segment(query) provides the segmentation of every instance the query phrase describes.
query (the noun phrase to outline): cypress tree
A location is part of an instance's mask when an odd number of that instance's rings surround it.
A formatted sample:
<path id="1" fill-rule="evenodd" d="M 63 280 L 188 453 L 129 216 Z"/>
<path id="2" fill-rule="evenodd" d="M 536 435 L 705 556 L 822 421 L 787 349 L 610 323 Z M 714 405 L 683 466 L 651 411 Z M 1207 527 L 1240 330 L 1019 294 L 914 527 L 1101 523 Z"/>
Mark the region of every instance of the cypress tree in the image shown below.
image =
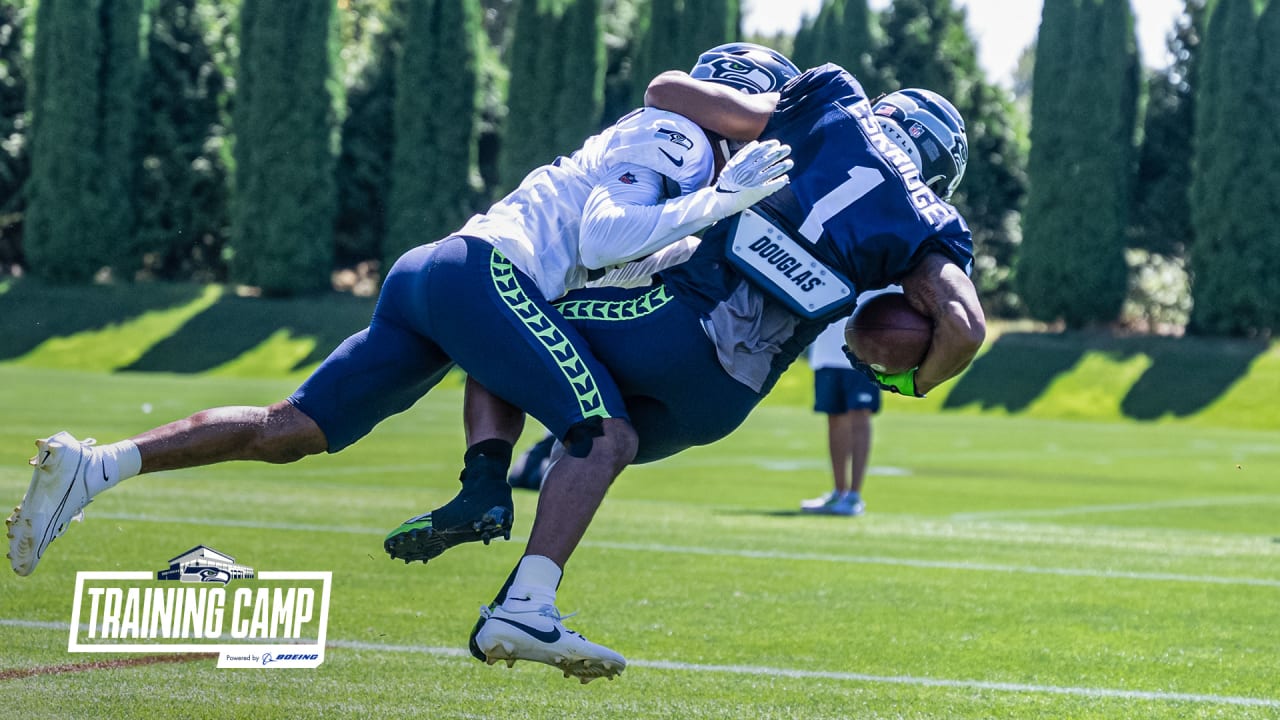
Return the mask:
<path id="1" fill-rule="evenodd" d="M 388 226 L 388 207 L 391 183 L 391 169 L 394 141 L 394 113 L 397 81 L 396 72 L 404 40 L 404 3 L 398 1 L 382 19 L 380 30 L 368 41 L 370 57 L 347 91 L 347 112 L 341 131 L 341 151 L 337 162 L 338 214 L 336 222 L 336 263 L 344 267 L 368 260 L 380 260 Z"/>
<path id="2" fill-rule="evenodd" d="M 101 268 L 117 264 L 126 257 L 132 231 L 133 175 L 135 168 L 136 108 L 134 101 L 138 78 L 140 9 L 136 0 L 105 0 L 83 3 L 49 0 L 39 5 L 34 75 L 30 98 L 34 124 L 31 136 L 32 170 L 27 196 L 30 203 L 25 226 L 25 252 L 36 274 L 57 281 L 87 281 Z"/>
<path id="3" fill-rule="evenodd" d="M 1259 27 L 1252 0 L 1218 0 L 1207 30 L 1198 98 L 1192 207 L 1195 239 L 1191 256 L 1193 307 L 1190 329 L 1196 332 L 1245 335 L 1269 328 L 1275 301 L 1268 278 L 1273 275 L 1268 245 L 1274 245 L 1273 227 L 1261 209 L 1267 207 L 1264 195 L 1274 190 L 1274 167 L 1262 168 L 1258 163 L 1263 150 L 1258 111 L 1262 111 L 1257 94 L 1260 68 Z"/>
<path id="4" fill-rule="evenodd" d="M 881 92 L 885 84 L 872 58 L 877 52 L 874 39 L 874 18 L 866 0 L 826 0 L 815 17 L 804 22 L 795 39 L 795 55 L 792 59 L 802 70 L 828 63 L 836 63 L 857 77 L 872 98 Z"/>
<path id="5" fill-rule="evenodd" d="M 144 159 L 139 192 L 147 201 L 140 204 L 137 238 L 137 255 L 147 273 L 169 279 L 225 280 L 226 270 L 222 255 L 228 229 L 228 169 L 222 152 L 227 134 L 221 108 L 226 101 L 226 78 L 215 61 L 208 18 L 198 9 L 198 0 L 159 0 L 152 13 L 141 93 L 144 107 L 140 151 Z"/>
<path id="6" fill-rule="evenodd" d="M 23 0 L 0 0 L 0 274 L 4 273 L 9 264 L 18 264 L 22 260 L 20 242 L 21 218 L 25 205 L 22 189 L 29 175 L 30 166 L 26 146 L 29 122 L 27 110 L 28 67 L 23 48 L 24 26 L 29 17 L 29 11 Z"/>
<path id="7" fill-rule="evenodd" d="M 969 164 L 963 181 L 952 200 L 971 226 L 977 258 L 973 278 L 983 297 L 993 310 L 1007 312 L 1014 306 L 1009 267 L 1018 239 L 1016 228 L 1018 213 L 1026 188 L 1024 163 L 1011 118 L 1015 115 L 1011 100 L 1004 91 L 986 82 L 977 64 L 977 47 L 965 28 L 965 12 L 948 0 L 900 0 L 883 17 L 885 49 L 877 55 L 898 86 L 927 88 L 950 98 L 965 119 L 969 146 Z"/>
<path id="8" fill-rule="evenodd" d="M 475 0 L 410 0 L 404 44 L 398 75 L 400 86 L 414 91 L 397 93 L 395 109 L 395 146 L 392 162 L 389 231 L 383 255 L 388 267 L 406 249 L 441 238 L 457 229 L 469 215 L 477 192 L 470 182 L 476 159 L 476 139 L 475 128 L 478 44 L 480 40 L 479 7 Z"/>
<path id="9" fill-rule="evenodd" d="M 700 54 L 710 48 L 739 38 L 740 10 L 738 0 L 651 0 L 645 29 L 635 63 L 636 106 L 643 104 L 643 94 L 649 80 L 660 73 L 669 70 L 690 70 Z"/>
<path id="10" fill-rule="evenodd" d="M 689 70 L 696 57 L 686 62 L 683 60 L 684 50 L 679 37 L 683 19 L 684 0 L 650 0 L 644 23 L 644 30 L 634 64 L 635 89 L 636 93 L 634 105 L 638 107 L 643 104 L 644 90 L 651 79 L 662 72 L 669 70 Z"/>
<path id="11" fill-rule="evenodd" d="M 554 141 L 553 120 L 547 114 L 549 104 L 548 97 L 555 97 L 555 82 L 558 78 L 558 43 L 552 41 L 557 0 L 517 0 L 518 5 L 510 51 L 507 113 L 499 162 L 500 186 L 504 192 L 517 186 L 526 173 L 546 161 Z"/>
<path id="12" fill-rule="evenodd" d="M 816 49 L 816 26 L 819 15 L 810 16 L 806 15 L 802 16 L 800 24 L 793 38 L 793 50 L 791 56 L 792 61 L 802 70 L 806 70 L 817 65 L 821 64 Z"/>
<path id="13" fill-rule="evenodd" d="M 1137 62 L 1132 20 L 1127 0 L 1083 0 L 1077 24 L 1072 68 L 1066 92 L 1076 110 L 1070 126 L 1069 142 L 1074 162 L 1073 172 L 1064 180 L 1076 191 L 1068 210 L 1072 222 L 1058 242 L 1062 244 L 1058 260 L 1073 281 L 1055 289 L 1059 316 L 1071 327 L 1115 321 L 1127 292 L 1127 266 L 1124 258 L 1125 234 L 1131 187 L 1131 165 L 1136 108 Z"/>
<path id="14" fill-rule="evenodd" d="M 571 0 L 557 24 L 559 31 L 555 36 L 569 40 L 561 48 L 559 80 L 556 84 L 556 95 L 549 109 L 554 131 L 548 152 L 566 154 L 579 147 L 586 138 L 600 130 L 603 107 L 604 75 L 604 48 L 600 17 L 600 0 Z"/>
<path id="15" fill-rule="evenodd" d="M 235 115 L 236 194 L 233 209 L 231 276 L 235 281 L 259 287 L 268 295 L 289 295 L 328 288 L 333 255 L 332 238 L 335 203 L 330 143 L 329 42 L 331 8 L 328 3 L 280 3 L 267 0 L 245 0 L 241 9 L 241 47 Z"/>
<path id="16" fill-rule="evenodd" d="M 99 218 L 97 232 L 111 265 L 120 270 L 134 270 L 140 263 L 134 251 L 135 202 L 139 165 L 138 158 L 139 109 L 138 96 L 142 71 L 140 31 L 142 0 L 102 0 L 99 12 L 99 21 L 104 41 L 99 111 L 100 125 L 98 144 L 103 159 L 99 190 L 103 199 L 104 214 Z"/>
<path id="17" fill-rule="evenodd" d="M 1192 155 L 1197 83 L 1195 79 L 1206 17 L 1204 0 L 1187 0 L 1183 14 L 1169 40 L 1169 50 L 1174 59 L 1168 68 L 1151 76 L 1139 160 L 1131 238 L 1135 246 L 1164 255 L 1183 255 L 1192 243 L 1189 189 L 1192 175 Z"/>
<path id="18" fill-rule="evenodd" d="M 1032 81 L 1030 144 L 1028 171 L 1029 189 L 1023 223 L 1024 238 L 1016 268 L 1016 287 L 1030 314 L 1037 319 L 1055 320 L 1068 312 L 1072 298 L 1062 291 L 1074 281 L 1066 261 L 1066 248 L 1075 232 L 1070 208 L 1079 189 L 1073 186 L 1078 161 L 1073 144 L 1071 128 L 1076 110 L 1069 97 L 1079 0 L 1044 0 Z"/>
<path id="19" fill-rule="evenodd" d="M 1259 226 L 1270 230 L 1256 250 L 1260 256 L 1251 260 L 1260 267 L 1269 270 L 1280 267 L 1280 239 L 1275 236 L 1275 229 L 1280 227 L 1280 199 L 1274 191 L 1280 171 L 1280 96 L 1277 92 L 1277 80 L 1280 74 L 1280 0 L 1271 0 L 1259 19 L 1258 34 L 1260 58 L 1257 72 L 1250 77 L 1254 85 L 1254 96 L 1260 102 L 1260 116 L 1271 119 L 1258 129 L 1254 165 L 1258 184 L 1253 187 L 1253 211 L 1257 213 Z M 1280 281 L 1275 272 L 1257 272 L 1252 279 L 1258 280 L 1260 301 L 1256 307 L 1258 328 L 1273 332 L 1280 327 Z"/>

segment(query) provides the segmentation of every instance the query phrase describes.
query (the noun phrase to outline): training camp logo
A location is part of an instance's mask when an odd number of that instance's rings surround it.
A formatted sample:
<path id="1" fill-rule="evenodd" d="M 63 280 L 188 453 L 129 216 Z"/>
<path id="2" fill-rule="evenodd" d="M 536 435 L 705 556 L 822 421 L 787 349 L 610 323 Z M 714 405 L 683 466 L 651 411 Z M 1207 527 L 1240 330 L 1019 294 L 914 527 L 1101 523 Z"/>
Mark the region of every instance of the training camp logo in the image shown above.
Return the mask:
<path id="1" fill-rule="evenodd" d="M 323 662 L 332 572 L 257 571 L 212 548 L 199 545 L 169 560 L 169 568 L 161 571 L 77 572 L 68 652 L 174 653 L 217 652 L 219 668 L 271 667 L 276 668 L 315 668 Z"/>

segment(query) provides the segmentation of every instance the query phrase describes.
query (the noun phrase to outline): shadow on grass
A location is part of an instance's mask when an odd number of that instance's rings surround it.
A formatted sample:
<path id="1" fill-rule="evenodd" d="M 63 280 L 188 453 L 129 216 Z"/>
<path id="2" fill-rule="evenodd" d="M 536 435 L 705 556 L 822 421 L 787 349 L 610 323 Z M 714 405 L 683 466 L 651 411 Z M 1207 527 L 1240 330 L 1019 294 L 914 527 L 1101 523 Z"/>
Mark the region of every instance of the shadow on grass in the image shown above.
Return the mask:
<path id="1" fill-rule="evenodd" d="M 1000 337 L 990 349 L 975 361 L 946 398 L 944 408 L 950 409 L 976 404 L 984 410 L 1002 408 L 1010 412 L 1022 411 L 1041 395 L 1056 376 L 1069 370 L 1079 362 L 1086 348 L 1081 345 L 1079 339 L 1060 335 L 1029 333 L 1010 333 Z"/>
<path id="2" fill-rule="evenodd" d="M 32 279 L 24 279 L 10 284 L 5 292 L 0 293 L 0 361 L 17 358 L 25 355 L 50 338 L 71 336 L 81 332 L 98 330 L 125 322 L 151 311 L 171 309 L 192 303 L 202 295 L 203 287 L 198 285 L 157 283 L 140 286 L 120 285 L 74 286 L 48 284 Z"/>
<path id="3" fill-rule="evenodd" d="M 713 511 L 713 514 L 719 515 L 738 516 L 767 517 L 837 517 L 832 515 L 826 515 L 815 513 L 807 513 L 801 510 L 795 510 L 789 509 L 785 510 L 749 509 L 721 509 Z"/>
<path id="4" fill-rule="evenodd" d="M 1002 408 L 1012 413 L 1024 410 L 1042 394 L 1058 375 L 1070 371 L 1087 352 L 1106 352 L 1122 362 L 1139 354 L 1147 356 L 1152 363 L 1123 397 L 1120 408 L 1126 417 L 1147 421 L 1170 415 L 1183 418 L 1205 409 L 1245 375 L 1256 358 L 1268 349 L 1267 342 L 1217 339 L 1152 337 L 1120 337 L 1084 332 L 1055 334 L 1011 333 L 1000 337 L 989 351 L 977 359 L 948 396 L 943 407 L 952 409 L 976 404 L 983 409 Z"/>
<path id="5" fill-rule="evenodd" d="M 1197 338 L 1134 338 L 1142 343 L 1143 351 L 1152 359 L 1152 364 L 1131 388 L 1121 403 L 1122 412 L 1129 417 L 1145 420 L 1156 419 L 1169 414 L 1178 417 L 1190 416 L 1206 408 L 1247 373 L 1254 360 L 1268 349 L 1267 343 L 1259 341 L 1231 341 L 1219 339 L 1210 340 Z"/>
<path id="6" fill-rule="evenodd" d="M 207 310 L 193 318 L 175 333 L 152 347 L 131 365 L 122 369 L 129 371 L 196 373 L 207 371 L 230 361 L 260 345 L 276 332 L 286 329 L 293 337 L 313 337 L 317 342 L 310 354 L 295 365 L 294 370 L 320 361 L 351 334 L 367 326 L 373 310 L 375 299 L 332 294 L 304 298 L 272 299 L 225 296 Z"/>

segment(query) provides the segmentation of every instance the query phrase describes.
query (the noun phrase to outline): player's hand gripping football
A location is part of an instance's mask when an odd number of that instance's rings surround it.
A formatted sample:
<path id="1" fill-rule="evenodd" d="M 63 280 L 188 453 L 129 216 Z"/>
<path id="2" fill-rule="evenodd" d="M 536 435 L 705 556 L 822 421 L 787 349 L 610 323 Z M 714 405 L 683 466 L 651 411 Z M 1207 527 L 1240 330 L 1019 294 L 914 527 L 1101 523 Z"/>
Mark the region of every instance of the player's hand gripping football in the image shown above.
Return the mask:
<path id="1" fill-rule="evenodd" d="M 898 373 L 888 374 L 879 372 L 853 354 L 848 347 L 844 345 L 843 350 L 853 367 L 877 385 L 884 391 L 911 397 L 923 398 L 925 395 L 918 393 L 915 382 L 917 367 Z"/>
<path id="2" fill-rule="evenodd" d="M 729 159 L 720 174 L 716 184 L 717 196 L 726 216 L 746 209 L 789 184 L 788 173 L 794 164 L 789 158 L 791 147 L 773 139 L 762 142 L 753 141 L 744 146 Z"/>

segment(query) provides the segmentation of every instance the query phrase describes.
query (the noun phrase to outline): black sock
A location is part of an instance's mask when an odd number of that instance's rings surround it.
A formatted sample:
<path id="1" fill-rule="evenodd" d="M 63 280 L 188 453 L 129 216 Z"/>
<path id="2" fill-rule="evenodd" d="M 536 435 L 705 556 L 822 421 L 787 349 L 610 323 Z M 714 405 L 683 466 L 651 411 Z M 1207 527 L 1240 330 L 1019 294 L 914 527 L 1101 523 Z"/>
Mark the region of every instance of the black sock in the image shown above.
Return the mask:
<path id="1" fill-rule="evenodd" d="M 476 443 L 468 448 L 464 456 L 464 464 L 469 465 L 478 458 L 483 457 L 500 463 L 505 467 L 509 467 L 513 453 L 513 444 L 500 439 L 490 439 Z"/>

